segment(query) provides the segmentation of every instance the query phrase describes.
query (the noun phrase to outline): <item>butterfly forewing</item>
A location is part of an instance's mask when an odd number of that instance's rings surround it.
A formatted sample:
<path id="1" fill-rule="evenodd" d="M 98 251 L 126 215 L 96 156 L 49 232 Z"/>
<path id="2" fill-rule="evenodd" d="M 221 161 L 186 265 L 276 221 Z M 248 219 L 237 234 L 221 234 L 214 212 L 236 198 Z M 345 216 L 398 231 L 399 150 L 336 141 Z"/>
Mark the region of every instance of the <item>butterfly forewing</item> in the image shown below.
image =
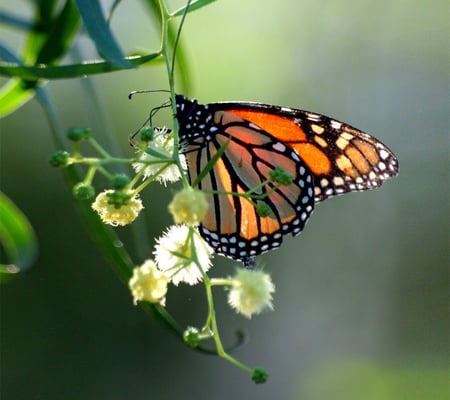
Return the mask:
<path id="1" fill-rule="evenodd" d="M 398 164 L 397 160 L 391 151 L 379 141 L 359 130 L 341 122 L 315 113 L 292 109 L 255 103 L 215 103 L 230 112 L 250 121 L 293 149 L 307 165 L 314 176 L 315 190 L 315 201 L 321 201 L 332 196 L 348 192 L 368 190 L 380 186 L 384 180 L 398 174 Z"/>

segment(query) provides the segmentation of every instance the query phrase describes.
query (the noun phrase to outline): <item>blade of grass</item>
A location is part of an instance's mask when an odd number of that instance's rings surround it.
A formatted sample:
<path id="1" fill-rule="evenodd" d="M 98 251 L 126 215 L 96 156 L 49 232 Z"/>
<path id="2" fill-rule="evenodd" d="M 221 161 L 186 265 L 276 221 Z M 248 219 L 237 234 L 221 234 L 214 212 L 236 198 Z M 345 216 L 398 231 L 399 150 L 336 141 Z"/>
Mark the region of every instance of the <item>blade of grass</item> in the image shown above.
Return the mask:
<path id="1" fill-rule="evenodd" d="M 100 4 L 97 0 L 75 0 L 78 9 L 82 19 L 83 23 L 91 38 L 94 42 L 100 54 L 105 58 L 114 64 L 122 68 L 131 68 L 134 66 L 126 60 L 114 36 L 111 31 L 102 11 Z"/>
<path id="2" fill-rule="evenodd" d="M 19 77 L 26 80 L 47 79 L 61 79 L 78 78 L 89 75 L 105 73 L 122 70 L 123 68 L 109 61 L 86 61 L 80 64 L 56 66 L 26 66 L 14 64 L 0 63 L 0 75 L 15 77 Z M 146 63 L 159 57 L 160 53 L 153 53 L 142 56 L 134 56 L 126 57 L 126 61 L 133 66 L 138 66 Z"/>
<path id="3" fill-rule="evenodd" d="M 25 30 L 29 30 L 32 29 L 32 25 L 29 21 L 25 19 L 3 11 L 0 11 L 0 24 L 5 25 L 9 25 L 12 27 Z"/>
<path id="4" fill-rule="evenodd" d="M 12 274 L 22 272 L 28 268 L 31 267 L 37 256 L 37 239 L 32 227 L 25 216 L 6 195 L 0 192 L 0 240 L 6 254 L 8 263 L 0 265 L 0 280 Z"/>
<path id="5" fill-rule="evenodd" d="M 191 12 L 199 9 L 217 0 L 195 0 L 190 3 L 187 13 Z M 183 15 L 185 11 L 186 7 L 187 6 L 184 6 L 170 14 L 171 17 L 175 17 Z"/>
<path id="6" fill-rule="evenodd" d="M 71 1 L 67 0 L 57 17 L 52 15 L 56 5 L 55 1 L 44 1 L 37 3 L 33 24 L 33 29 L 29 30 L 23 53 L 20 59 L 10 51 L 7 59 L 11 60 L 14 58 L 18 68 L 22 68 L 22 64 L 30 63 L 31 64 L 50 64 L 55 62 L 62 57 L 70 45 L 79 25 L 80 21 L 77 10 Z M 3 117 L 11 113 L 31 99 L 35 95 L 33 90 L 39 83 L 37 77 L 31 77 L 22 80 L 14 79 L 10 80 L 0 91 L 0 117 Z M 7 49 L 4 45 L 1 50 L 5 54 Z M 46 28 L 43 30 L 39 28 Z"/>
<path id="7" fill-rule="evenodd" d="M 10 79 L 0 90 L 0 119 L 8 115 L 16 110 L 33 98 L 35 94 L 33 88 L 26 88 L 24 85 L 24 81 L 19 79 Z"/>
<path id="8" fill-rule="evenodd" d="M 76 8 L 72 1 L 67 1 L 60 13 L 57 17 L 53 18 L 50 26 L 46 27 L 46 37 L 41 48 L 37 54 L 36 64 L 51 64 L 57 62 L 66 52 L 70 46 L 75 35 L 80 25 L 80 17 Z M 32 49 L 31 51 L 36 51 Z"/>

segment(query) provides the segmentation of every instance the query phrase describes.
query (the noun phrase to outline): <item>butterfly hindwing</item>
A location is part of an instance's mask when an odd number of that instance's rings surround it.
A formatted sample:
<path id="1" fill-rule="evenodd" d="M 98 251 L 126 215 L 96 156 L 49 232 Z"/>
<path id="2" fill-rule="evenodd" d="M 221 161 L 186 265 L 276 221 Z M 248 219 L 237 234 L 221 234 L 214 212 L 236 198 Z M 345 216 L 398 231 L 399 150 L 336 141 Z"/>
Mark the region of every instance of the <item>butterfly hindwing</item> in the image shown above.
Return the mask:
<path id="1" fill-rule="evenodd" d="M 236 259 L 245 260 L 280 246 L 284 235 L 290 233 L 295 235 L 300 233 L 313 210 L 314 204 L 313 181 L 308 169 L 293 150 L 243 119 L 227 112 L 217 112 L 203 124 L 204 134 L 192 136 L 188 142 L 182 134 L 184 123 L 180 121 L 180 141 L 184 141 L 183 149 L 188 160 L 190 181 L 193 182 L 222 146 L 226 146 L 223 154 L 197 186 L 207 194 L 210 209 L 198 231 L 218 254 L 223 254 Z M 269 207 L 271 213 L 265 217 L 259 216 L 254 206 L 245 197 L 228 194 L 232 192 L 241 196 L 270 178 L 269 173 L 280 165 L 293 177 L 293 183 L 275 188 L 273 183 L 266 184 L 253 194 L 262 195 L 273 189 L 265 198 L 255 203 L 263 203 Z"/>

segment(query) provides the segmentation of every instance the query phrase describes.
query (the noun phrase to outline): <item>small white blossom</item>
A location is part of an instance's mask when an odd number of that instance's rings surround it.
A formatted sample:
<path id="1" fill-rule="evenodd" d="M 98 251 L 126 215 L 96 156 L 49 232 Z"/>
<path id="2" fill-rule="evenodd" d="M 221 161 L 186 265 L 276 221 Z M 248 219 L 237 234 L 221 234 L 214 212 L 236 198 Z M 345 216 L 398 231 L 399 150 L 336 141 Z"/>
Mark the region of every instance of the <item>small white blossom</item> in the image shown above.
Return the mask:
<path id="1" fill-rule="evenodd" d="M 121 226 L 128 225 L 136 219 L 143 207 L 142 202 L 137 196 L 129 197 L 125 194 L 123 194 L 121 199 L 123 203 L 119 208 L 111 201 L 112 197 L 116 192 L 110 189 L 104 191 L 97 196 L 91 207 L 97 212 L 104 223 L 114 226 Z"/>
<path id="2" fill-rule="evenodd" d="M 202 275 L 198 265 L 194 262 L 191 250 L 193 244 L 201 269 L 205 272 L 211 267 L 211 263 L 210 258 L 213 251 L 202 238 L 198 234 L 195 230 L 190 240 L 190 233 L 189 228 L 185 225 L 173 225 L 166 231 L 164 235 L 157 240 L 157 244 L 154 251 L 155 260 L 159 269 L 165 272 L 174 285 L 178 285 L 181 281 L 190 285 L 194 285 L 202 280 Z"/>
<path id="3" fill-rule="evenodd" d="M 233 282 L 230 290 L 228 294 L 228 304 L 239 313 L 249 318 L 254 314 L 259 314 L 266 308 L 273 309 L 272 300 L 272 294 L 275 290 L 275 287 L 271 280 L 270 276 L 262 271 L 243 269 L 239 269 L 235 276 L 231 278 Z"/>
<path id="4" fill-rule="evenodd" d="M 164 165 L 160 158 L 154 155 L 144 152 L 139 160 L 147 162 L 152 161 L 161 161 L 159 162 L 150 164 L 137 162 L 133 164 L 133 167 L 137 173 L 144 169 L 144 173 L 143 178 L 146 179 L 158 174 L 155 179 L 161 183 L 167 184 L 167 182 L 172 183 L 178 181 L 181 177 L 178 167 L 174 164 L 167 166 L 162 172 L 158 173 Z M 161 154 L 167 158 L 172 158 L 174 146 L 173 134 L 168 134 L 169 130 L 166 128 L 154 128 L 155 134 L 153 140 L 148 142 L 148 148 L 153 150 Z M 185 170 L 187 169 L 187 163 L 184 155 L 180 154 L 179 156 L 182 168 Z"/>
<path id="5" fill-rule="evenodd" d="M 198 226 L 203 220 L 208 210 L 208 203 L 205 195 L 202 191 L 187 187 L 176 193 L 168 207 L 174 219 L 175 223 L 179 224 L 183 223 L 192 226 Z"/>
<path id="6" fill-rule="evenodd" d="M 141 266 L 134 269 L 133 271 L 133 275 L 129 281 L 129 285 L 135 304 L 139 301 L 144 300 L 153 303 L 159 303 L 164 305 L 167 288 L 168 280 L 164 273 L 159 270 L 153 260 L 146 260 Z"/>

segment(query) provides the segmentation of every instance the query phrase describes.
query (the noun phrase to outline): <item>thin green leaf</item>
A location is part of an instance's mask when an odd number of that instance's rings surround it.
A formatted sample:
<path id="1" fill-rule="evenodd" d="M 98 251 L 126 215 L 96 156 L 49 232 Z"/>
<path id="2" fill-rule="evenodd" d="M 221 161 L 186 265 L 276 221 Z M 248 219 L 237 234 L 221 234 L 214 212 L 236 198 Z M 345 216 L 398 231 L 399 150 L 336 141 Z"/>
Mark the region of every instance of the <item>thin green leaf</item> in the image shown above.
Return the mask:
<path id="1" fill-rule="evenodd" d="M 48 26 L 51 22 L 52 16 L 54 12 L 58 0 L 45 0 L 41 1 L 35 2 L 37 9 L 37 15 L 36 15 L 39 27 L 40 26 Z"/>
<path id="2" fill-rule="evenodd" d="M 195 0 L 190 3 L 187 13 L 191 12 L 199 9 L 217 0 Z M 180 16 L 185 12 L 186 6 L 184 6 L 179 9 L 171 13 L 171 17 L 175 17 Z"/>
<path id="3" fill-rule="evenodd" d="M 33 263 L 37 254 L 37 242 L 35 234 L 30 224 L 24 215 L 7 196 L 0 192 L 0 241 L 5 251 L 7 258 L 7 264 L 0 264 L 0 280 L 9 275 L 21 272 L 30 267 Z"/>
<path id="4" fill-rule="evenodd" d="M 74 36 L 78 30 L 80 23 L 80 17 L 76 8 L 72 1 L 67 1 L 58 16 L 52 19 L 52 23 L 45 27 L 46 40 L 44 42 L 37 55 L 36 64 L 49 64 L 54 63 L 63 56 L 70 46 Z"/>
<path id="5" fill-rule="evenodd" d="M 114 64 L 122 68 L 131 68 L 134 66 L 126 60 L 110 29 L 101 9 L 101 7 L 98 0 L 74 0 L 77 6 L 85 27 L 91 38 L 95 43 L 100 54 Z"/>
<path id="6" fill-rule="evenodd" d="M 4 117 L 18 108 L 36 95 L 38 99 L 44 102 L 46 101 L 46 94 L 43 88 L 36 85 L 31 85 L 30 83 L 37 83 L 37 81 L 28 81 L 17 79 L 12 79 L 0 89 L 0 118 Z M 0 57 L 7 61 L 20 64 L 20 61 L 7 47 L 0 45 Z"/>
<path id="7" fill-rule="evenodd" d="M 10 51 L 7 59 L 11 60 L 14 56 L 16 64 L 15 67 L 21 69 L 21 63 L 40 64 L 50 64 L 55 62 L 63 56 L 70 45 L 73 37 L 78 29 L 80 21 L 77 10 L 73 4 L 72 1 L 68 0 L 60 12 L 56 17 L 52 16 L 56 4 L 55 1 L 45 1 L 39 2 L 35 12 L 35 16 L 33 24 L 36 28 L 36 30 L 29 31 L 21 60 L 14 55 Z M 33 89 L 39 84 L 36 76 L 27 76 L 22 80 L 14 79 L 9 81 L 0 91 L 0 117 L 3 117 L 13 112 L 32 98 L 35 93 Z M 5 45 L 2 49 L 3 54 L 7 53 Z"/>
<path id="8" fill-rule="evenodd" d="M 6 62 L 11 63 L 16 63 L 20 64 L 20 60 L 19 59 L 9 47 L 0 42 L 0 59 Z"/>
<path id="9" fill-rule="evenodd" d="M 31 99 L 35 93 L 33 89 L 23 81 L 19 79 L 10 79 L 0 90 L 0 118 L 1 118 L 11 113 Z M 0 44 L 0 58 L 1 58 L 9 62 L 20 63 L 20 61 L 13 53 L 10 49 Z"/>
<path id="10" fill-rule="evenodd" d="M 108 61 L 87 61 L 81 64 L 77 64 L 58 66 L 47 66 L 43 65 L 37 66 L 23 66 L 5 63 L 0 63 L 0 75 L 9 76 L 16 76 L 28 80 L 45 79 L 49 80 L 58 79 L 79 78 L 87 75 L 91 75 L 116 71 L 124 69 Z M 160 56 L 159 52 L 143 56 L 136 56 L 126 57 L 127 62 L 134 66 L 138 66 L 148 62 Z"/>
<path id="11" fill-rule="evenodd" d="M 26 30 L 28 30 L 32 29 L 32 25 L 29 21 L 25 19 L 3 11 L 0 11 L 0 24 L 7 25 L 9 25 L 15 28 Z"/>
<path id="12" fill-rule="evenodd" d="M 8 115 L 13 112 L 34 97 L 35 93 L 34 89 L 26 86 L 25 81 L 18 79 L 10 79 L 0 90 L 0 119 Z"/>

